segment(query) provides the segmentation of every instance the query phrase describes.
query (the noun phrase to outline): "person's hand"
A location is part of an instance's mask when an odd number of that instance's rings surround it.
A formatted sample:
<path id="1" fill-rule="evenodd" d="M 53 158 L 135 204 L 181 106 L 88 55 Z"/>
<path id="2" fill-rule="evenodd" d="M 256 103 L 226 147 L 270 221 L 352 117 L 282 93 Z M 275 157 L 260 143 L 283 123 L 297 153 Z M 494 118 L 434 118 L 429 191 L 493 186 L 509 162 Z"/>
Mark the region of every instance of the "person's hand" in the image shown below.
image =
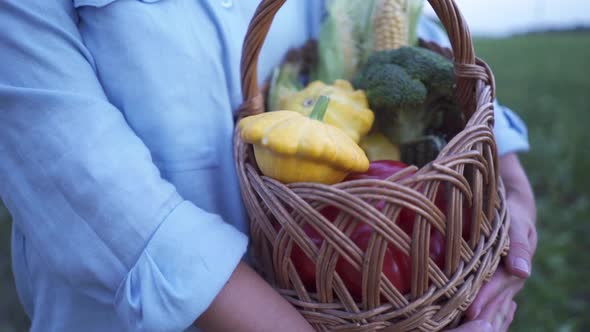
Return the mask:
<path id="1" fill-rule="evenodd" d="M 508 211 L 511 221 L 509 233 L 510 239 L 510 249 L 505 260 L 505 264 L 509 274 L 525 279 L 531 275 L 532 260 L 537 244 L 537 234 L 535 225 L 536 221 L 536 209 L 533 192 L 531 186 L 521 165 L 516 155 L 512 154 L 500 159 L 501 175 L 506 188 L 506 195 Z"/>
<path id="2" fill-rule="evenodd" d="M 516 304 L 513 300 L 523 287 L 525 280 L 521 278 L 510 275 L 504 267 L 500 267 L 489 282 L 483 286 L 476 298 L 466 313 L 467 320 L 484 320 L 492 324 L 492 332 L 502 332 L 507 331 L 513 319 L 516 308 Z"/>
<path id="3" fill-rule="evenodd" d="M 492 325 L 488 322 L 484 320 L 478 320 L 476 321 L 472 321 L 465 324 L 455 329 L 450 330 L 446 330 L 446 332 L 492 332 Z"/>
<path id="4" fill-rule="evenodd" d="M 525 173 L 516 155 L 510 154 L 500 159 L 501 175 L 506 188 L 508 210 L 511 220 L 509 233 L 510 239 L 510 248 L 508 254 L 497 271 L 489 282 L 483 286 L 476 298 L 466 312 L 468 321 L 484 320 L 492 323 L 493 331 L 507 331 L 513 318 L 516 305 L 512 300 L 524 286 L 525 279 L 530 276 L 532 269 L 532 259 L 537 243 L 537 235 L 535 227 L 536 211 L 533 193 Z"/>
<path id="5" fill-rule="evenodd" d="M 492 283 L 498 286 L 506 286 L 509 290 L 487 288 L 486 292 L 491 293 L 483 296 L 490 299 L 479 314 L 477 320 L 469 321 L 455 329 L 445 331 L 448 332 L 502 332 L 507 331 L 513 320 L 517 305 L 512 299 L 525 282 L 521 279 L 514 279 L 507 283 L 504 282 L 513 278 L 505 277 L 505 273 L 502 269 L 492 277 L 499 281 Z"/>
<path id="6" fill-rule="evenodd" d="M 455 329 L 445 331 L 447 332 L 463 332 L 474 331 L 497 332 L 506 332 L 513 320 L 517 305 L 513 300 L 514 296 L 521 290 L 524 284 L 524 279 L 512 276 L 507 273 L 503 267 L 500 267 L 489 282 L 481 289 L 476 300 L 481 302 L 482 308 L 475 317 L 471 316 L 471 321 L 469 315 L 473 315 L 472 311 L 467 313 L 467 322 Z M 470 311 L 474 308 L 472 304 Z"/>

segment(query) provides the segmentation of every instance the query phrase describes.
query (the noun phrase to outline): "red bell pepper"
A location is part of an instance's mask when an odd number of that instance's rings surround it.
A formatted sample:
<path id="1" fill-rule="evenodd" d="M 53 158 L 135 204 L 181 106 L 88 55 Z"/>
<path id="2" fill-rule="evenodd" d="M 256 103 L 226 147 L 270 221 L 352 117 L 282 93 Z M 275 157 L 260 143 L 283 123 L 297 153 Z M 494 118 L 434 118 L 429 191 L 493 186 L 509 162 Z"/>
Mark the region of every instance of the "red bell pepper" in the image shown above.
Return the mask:
<path id="1" fill-rule="evenodd" d="M 306 289 L 310 291 L 316 291 L 316 282 L 315 284 L 316 273 L 315 264 L 311 260 L 298 245 L 294 243 L 292 249 L 291 258 L 292 262 L 300 277 Z M 304 224 L 303 229 L 306 234 L 318 248 L 322 245 L 324 239 L 313 227 L 308 224 Z"/>
<path id="2" fill-rule="evenodd" d="M 392 284 L 403 294 L 410 292 L 411 280 L 411 264 L 410 257 L 395 246 L 389 245 L 385 251 L 382 271 Z M 351 294 L 355 299 L 360 300 L 362 296 L 362 278 L 361 271 L 357 270 L 344 258 L 340 258 L 337 263 L 336 270 L 343 280 Z M 367 249 L 373 230 L 371 227 L 364 223 L 360 223 L 351 235 L 351 239 L 363 252 Z"/>
<path id="3" fill-rule="evenodd" d="M 410 290 L 411 259 L 394 245 L 389 245 L 385 253 L 383 268 L 383 273 L 403 295 Z M 348 181 L 363 179 L 385 179 L 404 169 L 407 165 L 398 161 L 372 161 L 368 171 L 364 173 L 352 174 L 344 180 Z M 315 266 L 298 245 L 294 244 L 291 256 L 292 261 L 300 276 L 305 287 L 311 291 L 315 291 L 315 281 L 316 275 Z M 362 295 L 361 280 L 361 273 L 354 268 L 344 258 L 340 258 L 335 268 L 355 298 L 360 299 Z M 432 229 L 430 243 L 430 256 L 439 267 L 443 268 L 445 257 L 445 238 L 437 229 Z M 351 240 L 362 250 L 366 250 L 371 235 L 373 231 L 367 224 L 360 222 L 351 235 Z M 403 208 L 400 212 L 397 222 L 401 229 L 411 236 L 416 213 L 409 209 Z M 316 246 L 320 247 L 324 241 L 321 235 L 308 224 L 304 224 L 303 229 Z M 446 215 L 446 199 L 441 185 L 434 204 Z M 325 218 L 331 221 L 335 220 L 339 212 L 335 207 L 328 206 L 320 211 Z M 464 210 L 463 237 L 468 238 L 470 226 L 468 210 Z M 385 206 L 385 202 L 378 202 L 374 206 L 381 211 Z"/>

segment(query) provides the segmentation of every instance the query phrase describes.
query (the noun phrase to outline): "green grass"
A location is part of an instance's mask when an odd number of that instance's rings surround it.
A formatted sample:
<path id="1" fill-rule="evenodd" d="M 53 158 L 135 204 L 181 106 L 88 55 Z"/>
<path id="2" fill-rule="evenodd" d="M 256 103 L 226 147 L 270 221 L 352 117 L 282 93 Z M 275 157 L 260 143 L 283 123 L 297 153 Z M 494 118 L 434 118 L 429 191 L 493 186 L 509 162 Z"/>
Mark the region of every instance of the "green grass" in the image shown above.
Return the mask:
<path id="1" fill-rule="evenodd" d="M 528 125 L 532 150 L 521 158 L 537 194 L 539 243 L 534 262 L 534 273 L 518 300 L 519 307 L 513 331 L 590 331 L 590 215 L 590 94 L 590 33 L 560 33 L 552 34 L 522 36 L 499 40 L 488 39 L 476 41 L 476 53 L 491 66 L 496 78 L 498 99 L 519 113 Z"/>
<path id="2" fill-rule="evenodd" d="M 533 276 L 518 299 L 519 307 L 515 323 L 511 331 L 523 332 L 534 331 L 590 331 L 590 195 L 590 176 L 586 173 L 590 168 L 590 33 L 562 33 L 554 34 L 523 36 L 506 39 L 488 39 L 476 41 L 477 54 L 492 66 L 497 79 L 498 95 L 501 101 L 519 113 L 528 124 L 532 148 L 531 152 L 521 157 L 535 189 L 539 211 L 538 225 L 539 245 L 535 259 Z M 8 261 L 8 223 L 0 221 L 0 321 L 0 332 L 24 331 L 25 321 L 15 296 Z"/>

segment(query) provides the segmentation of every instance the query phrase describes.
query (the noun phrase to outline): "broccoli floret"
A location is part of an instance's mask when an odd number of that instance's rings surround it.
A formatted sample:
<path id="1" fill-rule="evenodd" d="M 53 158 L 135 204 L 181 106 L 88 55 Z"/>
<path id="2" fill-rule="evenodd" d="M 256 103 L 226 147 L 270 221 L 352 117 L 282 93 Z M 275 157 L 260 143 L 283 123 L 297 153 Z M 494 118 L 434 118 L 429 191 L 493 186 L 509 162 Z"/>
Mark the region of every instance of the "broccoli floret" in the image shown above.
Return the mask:
<path id="1" fill-rule="evenodd" d="M 418 107 L 423 103 L 427 96 L 427 88 L 421 81 L 413 78 L 402 67 L 392 64 L 388 64 L 380 66 L 369 67 L 365 74 L 364 79 L 365 84 L 368 88 L 366 91 L 368 98 L 377 109 L 384 109 L 392 107 L 397 108 L 407 108 L 414 109 Z"/>
<path id="2" fill-rule="evenodd" d="M 429 91 L 433 90 L 439 94 L 446 96 L 452 94 L 454 86 L 454 68 L 452 63 L 446 58 L 439 54 L 424 48 L 416 47 L 403 47 L 389 53 L 389 62 L 403 67 L 413 77 L 423 82 L 428 87 Z"/>
<path id="3" fill-rule="evenodd" d="M 395 50 L 376 52 L 370 57 L 365 65 L 358 73 L 353 82 L 357 88 L 365 90 L 371 107 L 376 116 L 376 123 L 380 130 L 396 144 L 400 144 L 421 137 L 427 128 L 438 125 L 441 120 L 440 107 L 432 107 L 434 103 L 442 98 L 452 99 L 454 86 L 453 64 L 447 59 L 431 51 L 417 47 L 403 47 Z"/>

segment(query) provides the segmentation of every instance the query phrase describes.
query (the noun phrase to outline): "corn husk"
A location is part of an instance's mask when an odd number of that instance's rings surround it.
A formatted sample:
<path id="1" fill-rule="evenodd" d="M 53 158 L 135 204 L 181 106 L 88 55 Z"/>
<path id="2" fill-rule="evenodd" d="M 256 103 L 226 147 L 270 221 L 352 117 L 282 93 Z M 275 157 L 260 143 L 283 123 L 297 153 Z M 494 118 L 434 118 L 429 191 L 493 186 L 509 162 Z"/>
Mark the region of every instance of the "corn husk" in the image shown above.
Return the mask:
<path id="1" fill-rule="evenodd" d="M 322 24 L 318 41 L 318 65 L 312 78 L 330 84 L 338 79 L 351 80 L 360 66 L 366 61 L 372 49 L 372 36 L 371 32 L 373 12 L 375 5 L 375 0 L 352 1 L 348 0 L 326 0 L 327 16 Z"/>

